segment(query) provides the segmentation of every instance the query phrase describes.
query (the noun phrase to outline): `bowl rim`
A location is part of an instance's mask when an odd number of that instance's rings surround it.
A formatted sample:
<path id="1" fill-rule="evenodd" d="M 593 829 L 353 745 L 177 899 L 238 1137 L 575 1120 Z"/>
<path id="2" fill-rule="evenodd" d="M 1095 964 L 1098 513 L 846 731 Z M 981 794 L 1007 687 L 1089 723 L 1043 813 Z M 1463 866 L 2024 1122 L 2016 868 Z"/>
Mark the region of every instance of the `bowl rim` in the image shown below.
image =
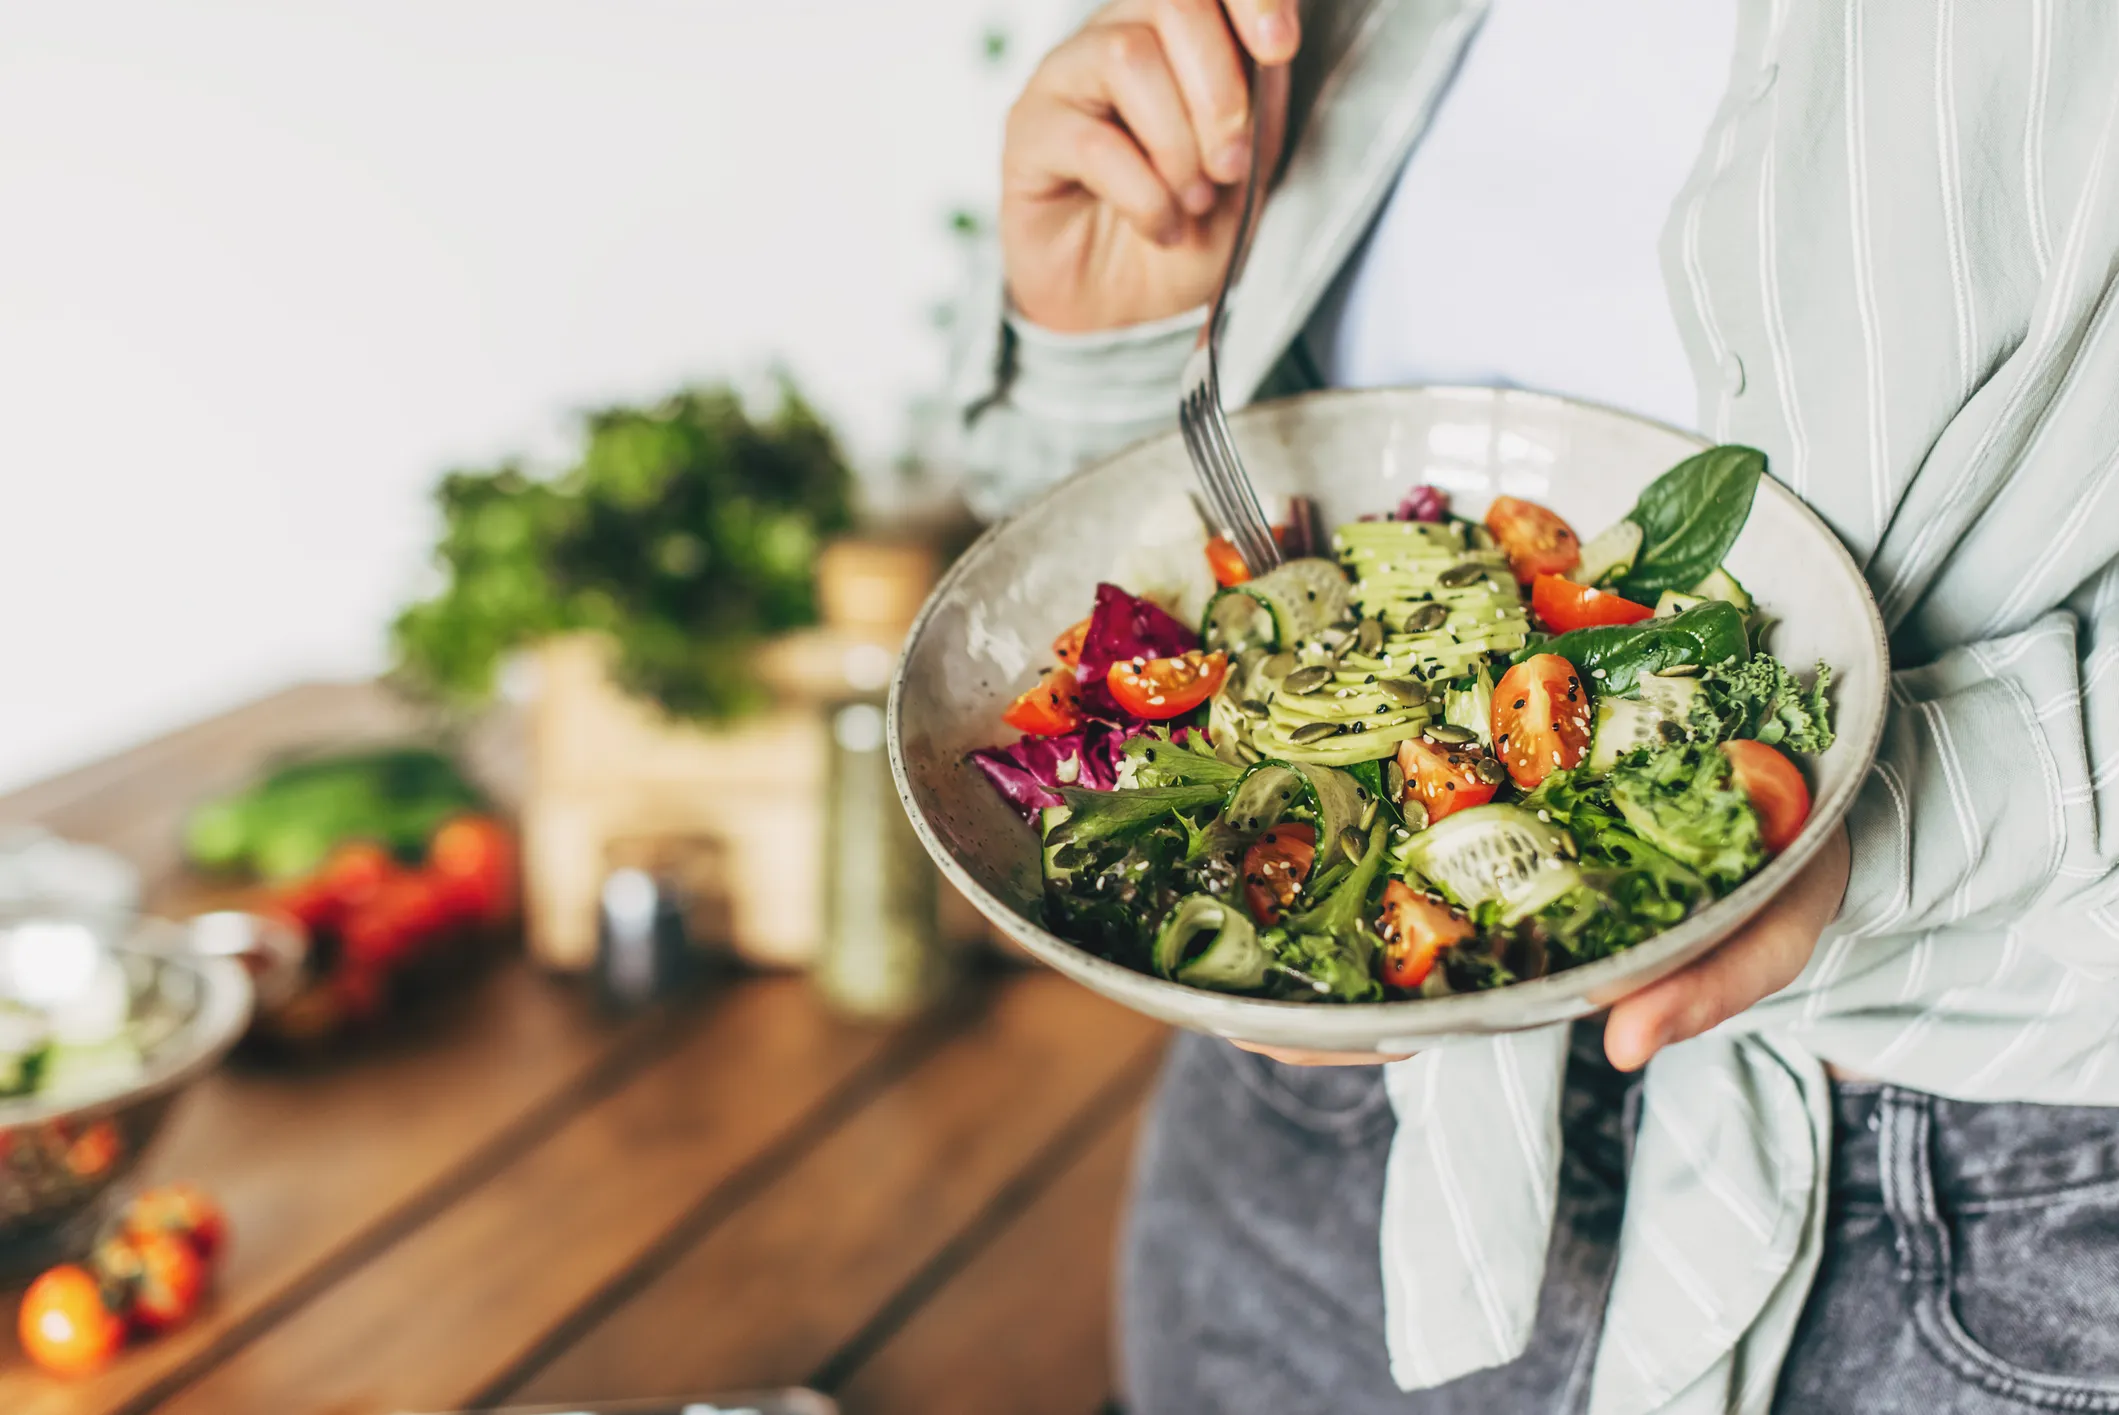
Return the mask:
<path id="1" fill-rule="evenodd" d="M 184 926 L 159 916 L 123 911 L 55 908 L 14 911 L 18 916 L 70 918 L 120 924 L 123 932 L 105 945 L 113 953 L 152 959 L 156 964 L 189 970 L 200 982 L 200 1007 L 144 1066 L 135 1082 L 107 1093 L 64 1101 L 40 1100 L 35 1094 L 0 1100 L 0 1132 L 63 1118 L 95 1119 L 177 1091 L 214 1067 L 233 1046 L 251 1021 L 253 1002 L 250 978 L 242 965 L 232 959 L 203 956 L 190 950 Z"/>
<path id="2" fill-rule="evenodd" d="M 1085 977 L 1108 978 L 1117 991 L 1168 998 L 1203 1026 L 1241 1036 L 1245 1024 L 1316 1015 L 1325 1006 L 1343 1031 L 1382 1031 L 1393 1025 L 1432 1035 L 1523 1030 L 1579 998 L 1601 999 L 1577 1012 L 1593 1010 L 1647 986 L 1740 929 L 1805 868 L 1845 817 L 1867 776 L 1881 742 L 1889 696 L 1890 660 L 1887 633 L 1873 593 L 1850 551 L 1812 507 L 1771 475 L 1761 478 L 1760 493 L 1777 497 L 1808 525 L 1858 590 L 1877 664 L 1877 704 L 1860 741 L 1840 736 L 1833 750 L 1848 748 L 1861 764 L 1818 800 L 1798 839 L 1729 894 L 1631 949 L 1561 972 L 1477 992 L 1379 1002 L 1322 1004 L 1211 991 L 1144 973 L 1095 954 L 1023 914 L 977 882 L 928 822 L 915 797 L 903 746 L 902 700 L 907 664 L 931 617 L 990 543 L 1021 519 L 1032 517 L 1077 479 L 1157 442 L 1178 439 L 1174 428 L 1137 440 L 1055 482 L 980 534 L 940 578 L 907 632 L 887 697 L 886 739 L 893 782 L 918 838 L 949 880 L 980 912 L 1032 951 Z M 1698 433 L 1600 402 L 1523 389 L 1447 384 L 1410 384 L 1315 390 L 1251 404 L 1229 415 L 1232 427 L 1265 420 L 1295 405 L 1361 401 L 1387 402 L 1411 393 L 1467 402 L 1526 403 L 1597 412 L 1673 435 L 1700 451 L 1716 444 Z"/>

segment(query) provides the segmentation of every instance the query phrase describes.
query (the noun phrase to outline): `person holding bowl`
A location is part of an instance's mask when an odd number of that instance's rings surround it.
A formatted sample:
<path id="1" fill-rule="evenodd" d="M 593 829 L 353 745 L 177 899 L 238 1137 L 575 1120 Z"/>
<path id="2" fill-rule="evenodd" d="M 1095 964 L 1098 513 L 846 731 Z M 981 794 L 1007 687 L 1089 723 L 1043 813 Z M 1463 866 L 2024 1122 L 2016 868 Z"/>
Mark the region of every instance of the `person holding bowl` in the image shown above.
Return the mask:
<path id="1" fill-rule="evenodd" d="M 1510 1037 L 1403 1060 L 1238 1050 L 1202 1036 L 1177 1039 L 1139 1156 L 1122 1272 L 1123 1381 L 1133 1411 L 1590 1412 L 2119 1410 L 2119 625 L 2119 11 L 2094 0 L 1921 0 L 1887 6 L 1805 0 L 1332 0 L 1116 0 L 1046 55 L 1008 116 L 994 303 L 960 350 L 956 379 L 980 510 L 995 515 L 1086 461 L 1173 423 L 1179 375 L 1226 265 L 1248 170 L 1278 174 L 1223 342 L 1223 392 L 1232 401 L 1336 384 L 1461 383 L 1530 387 L 1605 403 L 1767 452 L 1772 473 L 1820 512 L 1862 564 L 1893 637 L 1893 706 L 1881 753 L 1841 836 L 1754 922 L 1704 959 L 1614 1006 L 1546 1077 Z M 1267 67 L 1265 141 L 1253 147 L 1247 66 Z"/>

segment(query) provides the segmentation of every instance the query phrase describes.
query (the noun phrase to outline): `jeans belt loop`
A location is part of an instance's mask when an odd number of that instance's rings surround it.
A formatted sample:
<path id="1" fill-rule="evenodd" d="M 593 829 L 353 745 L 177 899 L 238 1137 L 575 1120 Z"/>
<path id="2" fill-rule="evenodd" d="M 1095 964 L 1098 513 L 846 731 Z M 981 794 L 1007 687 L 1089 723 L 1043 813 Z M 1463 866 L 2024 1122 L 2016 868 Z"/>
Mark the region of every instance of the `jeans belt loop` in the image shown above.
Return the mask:
<path id="1" fill-rule="evenodd" d="M 1879 1162 L 1884 1204 L 1894 1226 L 1900 1281 L 1932 1281 L 1946 1269 L 1946 1240 L 1935 1193 L 1932 1160 L 1933 1099 L 1926 1094 L 1887 1086 L 1879 1094 Z"/>

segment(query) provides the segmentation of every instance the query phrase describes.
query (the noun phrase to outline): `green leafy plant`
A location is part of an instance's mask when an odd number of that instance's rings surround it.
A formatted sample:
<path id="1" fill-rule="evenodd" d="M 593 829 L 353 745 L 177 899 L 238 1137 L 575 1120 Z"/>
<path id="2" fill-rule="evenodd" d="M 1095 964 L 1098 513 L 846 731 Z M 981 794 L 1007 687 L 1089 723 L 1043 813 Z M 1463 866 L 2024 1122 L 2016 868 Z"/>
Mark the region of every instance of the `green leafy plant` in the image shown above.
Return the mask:
<path id="1" fill-rule="evenodd" d="M 435 553 L 446 580 L 439 593 L 402 611 L 392 630 L 400 679 L 457 703 L 488 696 L 503 657 L 539 639 L 575 629 L 601 631 L 615 647 L 614 671 L 621 686 L 681 717 L 720 721 L 758 707 L 765 695 L 751 666 L 752 651 L 763 637 L 815 622 L 812 568 L 824 538 L 852 524 L 852 477 L 830 432 L 790 385 L 781 384 L 777 406 L 757 417 L 729 386 L 690 387 L 648 407 L 610 407 L 586 415 L 584 452 L 576 466 L 547 481 L 512 465 L 446 474 L 436 492 L 444 527 Z"/>

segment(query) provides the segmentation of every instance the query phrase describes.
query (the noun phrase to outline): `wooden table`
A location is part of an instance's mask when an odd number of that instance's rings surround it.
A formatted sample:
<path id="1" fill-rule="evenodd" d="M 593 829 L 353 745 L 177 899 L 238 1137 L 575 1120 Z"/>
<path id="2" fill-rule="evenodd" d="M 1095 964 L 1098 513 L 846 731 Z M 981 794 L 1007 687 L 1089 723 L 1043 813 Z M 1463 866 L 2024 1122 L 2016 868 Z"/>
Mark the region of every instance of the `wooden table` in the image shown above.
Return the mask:
<path id="1" fill-rule="evenodd" d="M 1042 971 L 1000 972 L 954 1014 L 899 1028 L 855 1025 L 827 1014 L 798 977 L 737 980 L 698 1002 L 617 1022 L 598 1017 L 575 989 L 513 964 L 486 979 L 451 1018 L 349 1061 L 305 1072 L 226 1068 L 188 1096 L 145 1166 L 146 1178 L 192 1178 L 227 1204 L 237 1237 L 217 1292 L 198 1320 L 76 1385 L 43 1377 L 0 1335 L 0 1410 L 10 1415 L 106 1415 L 154 1410 L 194 1415 L 326 1415 L 691 1394 L 805 1382 L 835 1395 L 847 1412 L 1095 1412 L 1111 1392 L 1109 1270 L 1130 1141 L 1166 1036 L 1155 1026 Z M 26 819 L 125 851 L 163 897 L 175 878 L 174 826 L 184 808 L 288 745 L 356 740 L 402 726 L 402 710 L 369 688 L 301 687 L 0 801 L 0 826 Z"/>

